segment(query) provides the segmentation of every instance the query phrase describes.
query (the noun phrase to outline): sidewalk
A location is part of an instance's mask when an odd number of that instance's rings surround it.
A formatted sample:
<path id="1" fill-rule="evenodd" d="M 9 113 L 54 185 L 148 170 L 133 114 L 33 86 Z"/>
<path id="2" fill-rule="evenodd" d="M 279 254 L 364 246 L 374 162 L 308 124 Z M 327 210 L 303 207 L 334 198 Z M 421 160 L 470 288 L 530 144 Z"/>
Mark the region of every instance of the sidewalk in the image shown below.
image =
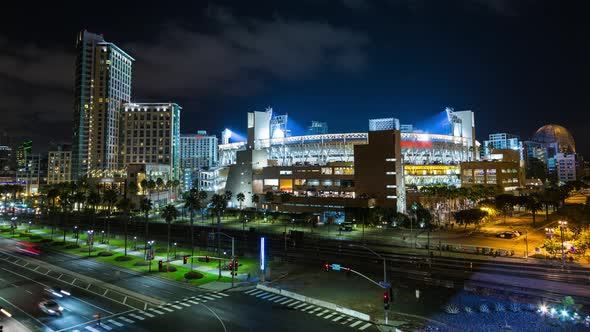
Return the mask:
<path id="1" fill-rule="evenodd" d="M 200 266 L 194 263 L 194 268 L 196 271 L 209 273 L 215 275 L 219 274 L 219 269 L 204 266 Z M 127 255 L 143 258 L 145 253 L 138 251 L 132 250 L 128 248 L 127 251 Z M 239 274 L 234 277 L 238 282 L 247 280 L 247 274 Z M 170 263 L 172 265 L 182 267 L 187 267 L 179 260 L 171 260 Z M 109 249 L 107 244 L 95 243 L 94 247 L 102 249 L 107 250 Z M 116 248 L 111 245 L 110 250 L 111 251 L 119 253 L 124 253 L 124 248 Z M 31 232 L 32 233 L 43 236 L 48 235 L 40 230 L 32 229 Z M 155 256 L 154 260 L 158 261 L 159 260 L 166 262 L 166 256 Z M 231 277 L 231 271 L 226 271 L 222 270 L 221 273 L 222 276 Z M 77 240 L 74 238 L 66 235 L 66 242 L 74 242 Z M 58 238 L 63 239 L 63 236 Z"/>

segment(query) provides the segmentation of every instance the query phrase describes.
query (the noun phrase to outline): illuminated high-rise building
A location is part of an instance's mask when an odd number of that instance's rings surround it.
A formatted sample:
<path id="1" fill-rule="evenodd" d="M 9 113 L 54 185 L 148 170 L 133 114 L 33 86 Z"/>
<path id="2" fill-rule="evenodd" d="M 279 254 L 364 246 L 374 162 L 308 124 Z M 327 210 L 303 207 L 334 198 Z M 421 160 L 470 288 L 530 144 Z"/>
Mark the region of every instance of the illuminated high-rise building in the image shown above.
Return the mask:
<path id="1" fill-rule="evenodd" d="M 102 36 L 84 30 L 77 36 L 76 45 L 74 104 L 72 159 L 72 178 L 76 180 L 84 176 L 93 177 L 111 177 L 118 168 L 119 144 L 119 121 L 122 104 L 130 101 L 131 91 L 132 63 L 134 59 L 114 44 L 106 41 Z"/>

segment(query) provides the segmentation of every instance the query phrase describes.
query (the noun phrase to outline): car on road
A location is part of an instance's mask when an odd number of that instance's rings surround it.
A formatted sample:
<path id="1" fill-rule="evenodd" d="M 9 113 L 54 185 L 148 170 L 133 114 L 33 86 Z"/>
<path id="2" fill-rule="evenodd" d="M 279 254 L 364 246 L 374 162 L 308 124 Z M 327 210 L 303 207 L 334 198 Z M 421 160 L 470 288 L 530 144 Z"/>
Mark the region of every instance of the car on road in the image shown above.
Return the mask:
<path id="1" fill-rule="evenodd" d="M 507 232 L 503 232 L 496 234 L 496 237 L 501 238 L 509 239 L 517 237 L 521 235 L 522 234 L 518 231 L 505 231 Z"/>
<path id="2" fill-rule="evenodd" d="M 70 296 L 71 294 L 70 292 L 61 288 L 57 286 L 49 286 L 44 288 L 44 293 L 50 296 L 56 297 L 58 298 L 62 298 L 66 296 Z"/>
<path id="3" fill-rule="evenodd" d="M 47 314 L 52 315 L 62 315 L 64 308 L 62 307 L 56 302 L 52 300 L 42 300 L 38 305 L 41 310 L 42 311 Z"/>
<path id="4" fill-rule="evenodd" d="M 353 229 L 353 224 L 348 222 L 343 222 L 345 223 L 340 224 L 339 229 L 341 231 L 346 231 L 346 232 L 354 230 Z"/>

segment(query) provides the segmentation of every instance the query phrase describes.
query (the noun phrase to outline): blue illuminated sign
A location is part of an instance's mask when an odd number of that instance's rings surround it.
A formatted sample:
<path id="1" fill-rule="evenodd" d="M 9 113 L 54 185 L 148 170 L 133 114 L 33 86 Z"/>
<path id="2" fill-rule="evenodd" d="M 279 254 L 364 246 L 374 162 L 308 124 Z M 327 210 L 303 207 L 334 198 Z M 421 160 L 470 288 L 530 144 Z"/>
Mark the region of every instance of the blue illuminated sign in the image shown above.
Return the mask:
<path id="1" fill-rule="evenodd" d="M 262 237 L 260 239 L 260 270 L 263 271 L 265 270 L 265 239 L 266 238 Z"/>

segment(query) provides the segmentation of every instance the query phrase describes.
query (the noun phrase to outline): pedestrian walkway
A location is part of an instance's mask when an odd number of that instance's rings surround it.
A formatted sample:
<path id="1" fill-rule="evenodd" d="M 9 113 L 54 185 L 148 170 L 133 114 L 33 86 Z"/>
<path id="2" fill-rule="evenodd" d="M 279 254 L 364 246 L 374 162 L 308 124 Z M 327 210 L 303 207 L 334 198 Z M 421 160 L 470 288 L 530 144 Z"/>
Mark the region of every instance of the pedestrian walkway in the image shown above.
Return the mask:
<path id="1" fill-rule="evenodd" d="M 268 292 L 255 288 L 243 292 L 246 294 L 262 300 L 268 301 L 278 305 L 282 305 L 292 310 L 297 310 L 321 318 L 332 321 L 331 322 L 343 325 L 362 331 L 374 325 L 370 322 L 353 317 L 322 307 L 296 300 L 292 298 Z"/>
<path id="2" fill-rule="evenodd" d="M 119 314 L 102 318 L 99 325 L 97 320 L 92 321 L 72 327 L 61 330 L 59 331 L 77 332 L 88 331 L 93 332 L 97 332 L 117 330 L 125 330 L 127 326 L 164 315 L 179 310 L 184 310 L 200 304 L 229 297 L 229 295 L 222 292 L 213 292 L 190 297 L 186 297 L 181 300 L 169 302 L 157 307 L 150 308 L 144 311 L 140 310 L 134 310 L 123 314 Z"/>
<path id="3" fill-rule="evenodd" d="M 110 247 L 106 244 L 95 243 L 93 247 L 108 250 L 119 253 L 124 253 L 124 248 L 116 248 L 110 245 Z M 219 274 L 219 269 L 205 266 L 196 266 L 195 270 L 202 272 L 213 274 Z M 144 251 L 139 251 L 127 249 L 127 255 L 135 256 L 142 258 L 144 257 Z M 186 265 L 182 264 L 181 260 L 171 260 L 169 264 L 176 266 L 186 267 Z M 235 277 L 237 281 L 243 281 L 247 280 L 247 274 L 239 274 Z M 47 234 L 40 230 L 32 229 L 31 232 L 38 235 L 46 236 Z M 221 270 L 221 275 L 227 277 L 231 277 L 231 271 L 225 271 Z M 155 256 L 153 260 L 157 261 L 159 260 L 166 261 L 166 256 Z M 66 242 L 76 242 L 75 238 L 67 236 L 66 238 Z"/>

